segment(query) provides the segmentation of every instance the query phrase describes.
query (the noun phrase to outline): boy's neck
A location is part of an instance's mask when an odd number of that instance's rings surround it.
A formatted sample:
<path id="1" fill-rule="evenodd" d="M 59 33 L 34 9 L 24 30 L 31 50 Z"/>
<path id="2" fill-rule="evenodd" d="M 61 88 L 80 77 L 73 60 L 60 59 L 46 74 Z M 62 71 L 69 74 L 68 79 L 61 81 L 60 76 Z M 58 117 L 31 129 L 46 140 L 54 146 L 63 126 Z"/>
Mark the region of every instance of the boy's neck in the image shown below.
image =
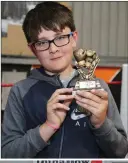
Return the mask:
<path id="1" fill-rule="evenodd" d="M 60 79 L 64 79 L 62 80 L 69 78 L 71 75 L 73 71 L 73 70 L 72 66 L 69 66 L 68 68 L 58 74 L 60 74 Z M 46 70 L 44 71 L 49 75 L 53 75 L 57 73 L 50 72 Z"/>

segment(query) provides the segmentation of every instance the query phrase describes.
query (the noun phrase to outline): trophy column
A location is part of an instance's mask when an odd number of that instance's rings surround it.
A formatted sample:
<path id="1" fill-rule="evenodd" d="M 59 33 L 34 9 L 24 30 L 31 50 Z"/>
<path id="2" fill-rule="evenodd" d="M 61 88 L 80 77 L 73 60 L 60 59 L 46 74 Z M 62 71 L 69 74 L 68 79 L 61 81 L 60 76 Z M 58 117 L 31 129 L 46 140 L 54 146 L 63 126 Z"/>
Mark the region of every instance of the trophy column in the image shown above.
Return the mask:
<path id="1" fill-rule="evenodd" d="M 73 52 L 76 62 L 76 67 L 79 74 L 80 75 L 78 80 L 75 85 L 75 87 L 73 93 L 74 95 L 77 90 L 81 90 L 90 91 L 92 89 L 102 89 L 100 84 L 99 80 L 94 77 L 94 73 L 97 66 L 100 60 L 98 56 L 95 51 L 89 50 L 77 49 L 79 50 L 75 50 L 74 53 Z M 88 115 L 92 114 L 84 108 L 83 108 L 79 106 L 78 107 L 79 111 L 82 112 L 87 115 Z"/>

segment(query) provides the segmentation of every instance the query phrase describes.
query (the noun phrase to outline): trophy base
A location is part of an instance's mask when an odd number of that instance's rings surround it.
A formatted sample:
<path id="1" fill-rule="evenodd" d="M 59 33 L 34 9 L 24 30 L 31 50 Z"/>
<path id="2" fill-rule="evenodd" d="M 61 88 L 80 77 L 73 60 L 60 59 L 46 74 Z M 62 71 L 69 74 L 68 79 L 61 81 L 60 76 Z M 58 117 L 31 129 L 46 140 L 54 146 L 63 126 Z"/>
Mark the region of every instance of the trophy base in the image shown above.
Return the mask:
<path id="1" fill-rule="evenodd" d="M 95 79 L 97 80 L 81 80 L 77 81 L 74 89 L 72 93 L 72 95 L 75 95 L 77 90 L 91 91 L 93 89 L 98 89 L 103 90 L 103 88 L 102 88 L 100 83 L 99 80 Z"/>
<path id="2" fill-rule="evenodd" d="M 93 89 L 97 89 L 104 90 L 101 86 L 100 82 L 98 82 L 100 81 L 96 79 L 94 80 L 81 80 L 77 81 L 74 89 L 72 92 L 72 95 L 75 95 L 77 90 L 91 91 Z M 91 114 L 91 112 L 90 112 L 84 108 L 83 108 L 80 106 L 78 106 L 78 110 L 83 113 L 87 115 L 88 116 L 92 115 Z"/>

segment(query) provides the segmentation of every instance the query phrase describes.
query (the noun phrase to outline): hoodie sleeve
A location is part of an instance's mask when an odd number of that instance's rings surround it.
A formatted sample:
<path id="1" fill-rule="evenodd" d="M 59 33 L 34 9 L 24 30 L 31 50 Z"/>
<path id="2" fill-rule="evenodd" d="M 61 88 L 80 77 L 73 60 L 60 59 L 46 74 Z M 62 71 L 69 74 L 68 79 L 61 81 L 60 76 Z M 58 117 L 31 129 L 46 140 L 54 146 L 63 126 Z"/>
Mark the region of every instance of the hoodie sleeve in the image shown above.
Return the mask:
<path id="1" fill-rule="evenodd" d="M 107 116 L 105 120 L 103 125 L 99 128 L 98 129 L 94 128 L 91 125 L 91 128 L 96 138 L 96 140 L 101 150 L 105 156 L 105 157 L 112 158 L 124 158 L 128 152 L 128 145 L 127 136 L 125 131 L 120 117 L 119 112 L 113 97 L 109 88 L 107 84 L 103 81 L 101 81 L 102 86 L 108 93 L 108 102 L 109 100 Z"/>
<path id="2" fill-rule="evenodd" d="M 17 86 L 13 86 L 11 90 L 9 95 L 7 104 L 5 110 L 4 117 L 2 125 L 2 138 L 1 142 L 2 146 L 2 152 L 1 154 L 2 158 L 31 158 L 35 157 L 37 153 L 41 151 L 47 144 L 41 137 L 39 133 L 39 126 L 36 127 L 27 131 L 26 128 L 26 122 L 24 114 L 24 110 L 23 106 L 22 99 L 20 96 L 19 90 L 18 90 Z"/>

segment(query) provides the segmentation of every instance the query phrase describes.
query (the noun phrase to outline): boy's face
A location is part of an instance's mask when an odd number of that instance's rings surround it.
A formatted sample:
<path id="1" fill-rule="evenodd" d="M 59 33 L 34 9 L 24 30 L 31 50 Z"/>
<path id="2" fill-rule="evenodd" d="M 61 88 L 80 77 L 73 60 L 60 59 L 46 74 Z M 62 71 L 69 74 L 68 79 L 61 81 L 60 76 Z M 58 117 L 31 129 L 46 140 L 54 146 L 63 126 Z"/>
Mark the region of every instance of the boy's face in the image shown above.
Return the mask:
<path id="1" fill-rule="evenodd" d="M 69 43 L 67 42 L 66 41 L 66 45 L 62 46 L 59 44 L 63 44 L 65 37 L 62 36 L 70 34 L 71 30 L 67 27 L 60 32 L 48 31 L 44 29 L 38 34 L 38 40 L 43 40 L 42 44 L 43 44 L 44 48 L 46 46 L 47 48 L 48 40 L 52 40 L 55 39 L 55 43 L 59 46 L 57 46 L 52 42 L 49 47 L 49 49 L 43 50 L 39 50 L 41 49 L 40 47 L 42 46 L 41 43 L 37 44 L 35 44 L 36 50 L 35 48 L 34 52 L 39 60 L 41 64 L 46 70 L 54 73 L 61 72 L 67 69 L 70 67 L 72 62 L 73 48 L 76 47 L 77 33 L 78 32 L 73 32 L 73 35 L 70 35 L 69 38 L 65 38 L 68 39 L 69 39 Z M 60 46 L 62 47 L 57 47 Z M 61 36 L 63 37 L 60 37 Z"/>

